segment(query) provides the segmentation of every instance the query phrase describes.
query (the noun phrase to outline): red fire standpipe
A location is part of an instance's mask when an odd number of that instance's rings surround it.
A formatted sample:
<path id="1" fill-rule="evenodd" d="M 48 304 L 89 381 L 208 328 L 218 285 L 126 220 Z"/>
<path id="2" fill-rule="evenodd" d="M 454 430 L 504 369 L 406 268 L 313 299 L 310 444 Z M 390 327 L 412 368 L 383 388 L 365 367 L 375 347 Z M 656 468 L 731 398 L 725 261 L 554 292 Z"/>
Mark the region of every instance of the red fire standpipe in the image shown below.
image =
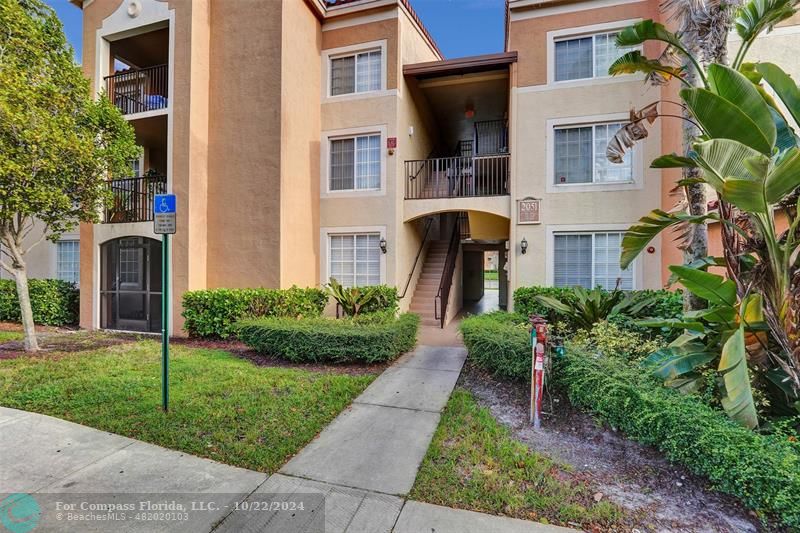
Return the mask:
<path id="1" fill-rule="evenodd" d="M 531 421 L 536 429 L 540 428 L 541 420 L 541 411 L 544 382 L 545 350 L 547 342 L 547 322 L 541 317 L 535 316 L 531 318 L 532 328 L 531 334 L 532 346 L 532 358 Z"/>

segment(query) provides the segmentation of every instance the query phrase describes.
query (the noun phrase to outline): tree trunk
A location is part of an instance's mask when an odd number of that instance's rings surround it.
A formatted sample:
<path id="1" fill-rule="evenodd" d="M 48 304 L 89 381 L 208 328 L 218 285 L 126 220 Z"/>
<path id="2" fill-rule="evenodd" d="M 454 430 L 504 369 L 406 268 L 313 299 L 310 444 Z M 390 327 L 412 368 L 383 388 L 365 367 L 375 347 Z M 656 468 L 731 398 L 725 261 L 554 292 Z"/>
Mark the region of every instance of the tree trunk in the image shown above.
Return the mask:
<path id="1" fill-rule="evenodd" d="M 688 265 L 708 256 L 708 233 L 706 223 L 699 224 L 689 224 L 687 237 L 683 250 L 684 265 Z M 707 214 L 707 198 L 706 187 L 704 183 L 698 183 L 685 187 L 688 214 L 700 216 Z M 695 125 L 687 120 L 683 120 L 683 145 L 684 153 L 688 153 L 691 149 L 691 142 L 702 134 Z M 684 310 L 689 311 L 707 308 L 706 302 L 689 291 L 684 290 Z M 682 179 L 691 179 L 701 177 L 701 170 L 697 168 L 684 168 Z M 689 64 L 687 70 L 687 80 L 694 86 L 698 80 L 693 66 Z M 684 118 L 690 118 L 688 111 L 684 110 Z"/>
<path id="2" fill-rule="evenodd" d="M 29 293 L 27 273 L 23 264 L 21 268 L 15 269 L 13 273 L 16 282 L 17 292 L 20 308 L 21 320 L 24 333 L 24 342 L 25 350 L 31 352 L 39 350 L 38 342 L 36 336 L 32 310 Z"/>

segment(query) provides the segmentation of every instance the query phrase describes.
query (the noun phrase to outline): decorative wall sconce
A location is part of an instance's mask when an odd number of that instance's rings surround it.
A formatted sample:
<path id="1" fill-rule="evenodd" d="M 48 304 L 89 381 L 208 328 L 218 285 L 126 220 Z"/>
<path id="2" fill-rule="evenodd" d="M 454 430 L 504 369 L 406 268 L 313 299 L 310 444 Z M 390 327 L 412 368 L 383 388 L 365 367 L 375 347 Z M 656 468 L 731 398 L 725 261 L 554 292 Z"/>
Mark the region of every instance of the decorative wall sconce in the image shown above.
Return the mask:
<path id="1" fill-rule="evenodd" d="M 528 242 L 524 236 L 521 242 L 520 241 L 520 246 L 521 254 L 525 255 L 527 251 L 528 247 Z"/>
<path id="2" fill-rule="evenodd" d="M 387 240 L 383 237 L 382 236 L 379 242 L 379 245 L 382 253 L 385 254 L 387 253 Z"/>

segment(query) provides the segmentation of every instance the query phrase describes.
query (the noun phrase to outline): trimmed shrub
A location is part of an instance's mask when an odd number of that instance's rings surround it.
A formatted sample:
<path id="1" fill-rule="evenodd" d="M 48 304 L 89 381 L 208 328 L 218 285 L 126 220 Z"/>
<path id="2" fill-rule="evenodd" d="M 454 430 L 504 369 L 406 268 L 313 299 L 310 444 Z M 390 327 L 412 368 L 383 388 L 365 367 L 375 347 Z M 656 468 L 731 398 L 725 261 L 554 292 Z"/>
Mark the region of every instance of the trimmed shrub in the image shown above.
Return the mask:
<path id="1" fill-rule="evenodd" d="M 658 448 L 671 460 L 683 464 L 696 474 L 706 477 L 711 481 L 715 489 L 738 497 L 749 507 L 759 512 L 773 515 L 786 526 L 800 527 L 800 456 L 789 441 L 779 435 L 761 435 L 736 424 L 727 417 L 690 395 L 684 395 L 662 386 L 640 370 L 625 364 L 621 359 L 594 356 L 575 350 L 568 350 L 567 356 L 557 362 L 553 377 L 567 393 L 572 404 L 595 413 L 600 419 L 625 433 L 628 438 Z"/>
<path id="2" fill-rule="evenodd" d="M 467 317 L 460 323 L 460 330 L 470 359 L 483 368 L 504 379 L 530 381 L 531 351 L 527 322 L 526 318 L 518 314 L 499 312 Z"/>
<path id="3" fill-rule="evenodd" d="M 29 279 L 29 292 L 33 314 L 34 322 L 38 324 L 54 326 L 74 325 L 78 323 L 79 309 L 79 291 L 73 283 L 55 279 Z M 16 286 L 14 280 L 0 280 L 0 320 L 16 322 L 20 322 L 21 318 Z"/>
<path id="4" fill-rule="evenodd" d="M 415 346 L 419 319 L 416 314 L 405 313 L 396 318 L 392 312 L 386 312 L 341 319 L 317 318 L 294 319 L 290 318 L 260 318 L 242 321 L 236 327 L 239 339 L 259 353 L 283 358 L 293 362 L 375 363 L 392 360 Z"/>
<path id="5" fill-rule="evenodd" d="M 217 289 L 190 291 L 184 293 L 182 300 L 183 310 L 182 315 L 185 319 L 184 328 L 190 336 L 226 338 L 232 334 L 234 324 L 242 319 L 250 317 L 316 317 L 320 316 L 328 300 L 328 295 L 324 290 L 317 288 L 299 288 L 294 286 L 288 289 Z"/>

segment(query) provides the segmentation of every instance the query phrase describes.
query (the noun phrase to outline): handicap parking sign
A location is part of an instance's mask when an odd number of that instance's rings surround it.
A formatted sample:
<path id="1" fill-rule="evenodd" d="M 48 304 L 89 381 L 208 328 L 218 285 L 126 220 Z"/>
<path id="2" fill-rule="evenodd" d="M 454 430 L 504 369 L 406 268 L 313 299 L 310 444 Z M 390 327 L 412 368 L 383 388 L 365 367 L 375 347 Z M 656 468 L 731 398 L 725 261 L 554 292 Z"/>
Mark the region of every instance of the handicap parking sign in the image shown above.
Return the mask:
<path id="1" fill-rule="evenodd" d="M 174 194 L 158 194 L 154 196 L 153 208 L 154 220 L 154 232 L 157 234 L 174 234 L 176 231 L 176 198 Z"/>

